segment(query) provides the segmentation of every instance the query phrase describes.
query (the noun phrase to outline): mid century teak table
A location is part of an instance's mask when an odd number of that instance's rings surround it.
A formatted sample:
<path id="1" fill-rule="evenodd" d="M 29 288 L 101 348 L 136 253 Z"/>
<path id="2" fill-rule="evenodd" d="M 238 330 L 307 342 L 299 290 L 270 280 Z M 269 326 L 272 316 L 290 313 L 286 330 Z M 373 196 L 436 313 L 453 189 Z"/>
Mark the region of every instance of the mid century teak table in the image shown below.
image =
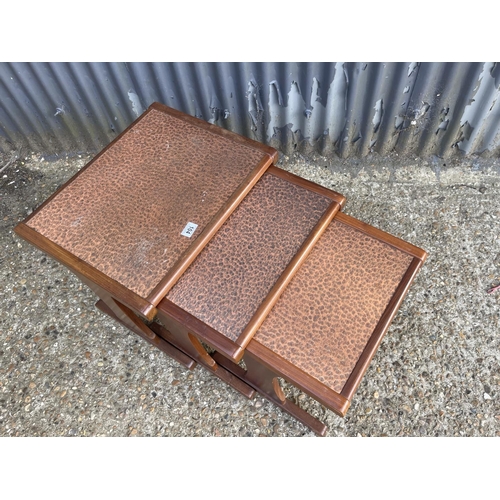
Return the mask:
<path id="1" fill-rule="evenodd" d="M 339 212 L 345 204 L 344 196 L 275 167 L 276 150 L 154 102 L 147 111 L 15 229 L 18 234 L 66 266 L 98 295 L 97 307 L 191 370 L 198 363 L 250 399 L 257 391 L 323 436 L 326 426 L 285 398 L 277 377 L 283 377 L 338 414 L 345 415 L 357 387 L 427 253 L 422 250 Z"/>

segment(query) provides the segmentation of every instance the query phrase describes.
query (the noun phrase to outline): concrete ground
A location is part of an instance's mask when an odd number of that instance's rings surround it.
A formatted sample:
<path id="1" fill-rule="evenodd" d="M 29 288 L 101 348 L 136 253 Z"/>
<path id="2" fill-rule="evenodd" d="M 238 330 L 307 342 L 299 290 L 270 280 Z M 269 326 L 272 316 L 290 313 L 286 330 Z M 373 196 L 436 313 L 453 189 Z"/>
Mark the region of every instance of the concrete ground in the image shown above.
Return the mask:
<path id="1" fill-rule="evenodd" d="M 345 420 L 288 385 L 285 392 L 329 426 L 328 436 L 500 436 L 500 356 L 499 317 L 500 291 L 488 295 L 487 290 L 500 283 L 500 159 L 472 158 L 447 161 L 437 158 L 422 159 L 372 156 L 362 159 L 328 161 L 323 158 L 282 157 L 281 167 L 347 195 L 345 212 L 427 250 L 430 255 L 407 296 L 361 384 Z M 52 163 L 34 155 L 7 168 L 0 174 L 0 368 L 0 436 L 314 436 L 308 429 L 261 397 L 248 400 L 199 367 L 190 372 L 92 307 L 96 299 L 70 272 L 15 235 L 11 229 L 90 159 L 86 157 L 65 158 Z"/>

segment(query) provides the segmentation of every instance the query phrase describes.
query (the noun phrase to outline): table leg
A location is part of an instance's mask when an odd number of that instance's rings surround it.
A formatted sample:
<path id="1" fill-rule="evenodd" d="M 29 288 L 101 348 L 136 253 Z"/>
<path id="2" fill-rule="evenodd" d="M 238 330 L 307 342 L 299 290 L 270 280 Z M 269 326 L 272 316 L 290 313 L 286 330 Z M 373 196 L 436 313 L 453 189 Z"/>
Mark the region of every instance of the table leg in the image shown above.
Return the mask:
<path id="1" fill-rule="evenodd" d="M 151 326 L 152 330 L 158 335 L 175 345 L 215 375 L 248 398 L 253 398 L 255 391 L 252 387 L 243 381 L 239 375 L 243 375 L 244 371 L 239 366 L 240 370 L 228 370 L 216 362 L 212 356 L 207 352 L 201 343 L 196 337 L 189 333 L 186 328 L 171 318 L 159 313 L 158 317 L 162 325 L 154 322 Z"/>
<path id="2" fill-rule="evenodd" d="M 327 426 L 317 419 L 286 398 L 279 383 L 278 375 L 263 365 L 257 358 L 246 352 L 243 358 L 247 369 L 243 374 L 239 373 L 239 377 L 247 383 L 267 399 L 291 415 L 320 436 L 324 436 L 327 430 Z M 241 367 L 221 354 L 216 352 L 213 357 L 218 364 L 225 367 L 228 371 L 241 370 Z"/>
<path id="3" fill-rule="evenodd" d="M 256 391 L 233 373 L 218 365 L 206 351 L 200 342 L 179 325 L 168 318 L 164 318 L 164 325 L 168 326 L 168 330 L 157 323 L 147 325 L 130 309 L 113 298 L 110 294 L 93 282 L 78 274 L 77 275 L 101 300 L 95 305 L 101 310 L 146 340 L 159 348 L 188 368 L 192 369 L 197 362 L 235 389 L 248 398 L 252 398 Z"/>
<path id="4" fill-rule="evenodd" d="M 156 335 L 152 336 L 146 334 L 142 329 L 138 327 L 131 321 L 125 321 L 117 316 L 105 302 L 101 298 L 95 305 L 98 309 L 138 335 L 187 368 L 193 370 L 197 363 L 190 357 L 163 339 Z"/>
<path id="5" fill-rule="evenodd" d="M 156 335 L 133 311 L 114 299 L 111 295 L 98 285 L 78 273 L 75 272 L 76 276 L 94 292 L 101 300 L 96 303 L 97 308 L 111 317 L 171 357 L 182 365 L 191 370 L 196 366 L 196 362 L 185 353 Z"/>

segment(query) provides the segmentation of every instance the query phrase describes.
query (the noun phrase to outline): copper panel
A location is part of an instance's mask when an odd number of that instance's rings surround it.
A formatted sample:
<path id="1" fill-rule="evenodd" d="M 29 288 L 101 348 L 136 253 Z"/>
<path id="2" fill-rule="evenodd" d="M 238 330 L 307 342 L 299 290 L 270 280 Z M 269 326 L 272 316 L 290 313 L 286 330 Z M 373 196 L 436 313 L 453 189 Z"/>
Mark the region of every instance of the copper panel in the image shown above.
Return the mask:
<path id="1" fill-rule="evenodd" d="M 340 214 L 329 226 L 255 335 L 253 341 L 257 341 L 330 388 L 340 393 L 356 364 L 413 259 L 411 255 L 339 220 Z"/>
<path id="2" fill-rule="evenodd" d="M 331 199 L 270 173 L 265 173 L 248 195 L 167 295 L 166 299 L 232 340 L 236 341 L 308 236 L 332 203 Z"/>
<path id="3" fill-rule="evenodd" d="M 271 163 L 270 154 L 219 133 L 213 133 L 204 126 L 197 126 L 194 119 L 185 120 L 162 110 L 150 108 L 130 129 L 27 221 L 29 226 L 74 255 L 140 296 L 145 298 L 194 242 L 206 227 L 215 224 L 214 218 L 235 191 L 241 190 L 256 167 L 266 159 Z M 180 235 L 190 222 L 198 225 L 191 237 Z"/>

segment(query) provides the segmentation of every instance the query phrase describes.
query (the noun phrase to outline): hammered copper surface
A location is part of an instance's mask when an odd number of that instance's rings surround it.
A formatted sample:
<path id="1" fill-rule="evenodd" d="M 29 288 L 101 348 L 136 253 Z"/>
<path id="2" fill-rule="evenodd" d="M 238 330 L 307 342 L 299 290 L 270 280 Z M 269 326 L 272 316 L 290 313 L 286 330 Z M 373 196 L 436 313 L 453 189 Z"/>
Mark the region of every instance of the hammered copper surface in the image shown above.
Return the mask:
<path id="1" fill-rule="evenodd" d="M 330 199 L 276 176 L 266 173 L 247 196 L 167 295 L 167 299 L 234 341 L 237 339 L 288 264 L 331 203 Z"/>
<path id="2" fill-rule="evenodd" d="M 402 278 L 412 261 L 413 257 L 346 224 L 334 219 L 312 251 L 253 338 L 330 388 L 340 393 Z"/>
<path id="3" fill-rule="evenodd" d="M 269 155 L 198 127 L 156 109 L 150 109 L 132 128 L 27 222 L 30 227 L 142 297 L 146 297 L 183 253 L 192 243 L 262 159 Z M 190 239 L 180 234 L 189 222 L 199 225 Z"/>

